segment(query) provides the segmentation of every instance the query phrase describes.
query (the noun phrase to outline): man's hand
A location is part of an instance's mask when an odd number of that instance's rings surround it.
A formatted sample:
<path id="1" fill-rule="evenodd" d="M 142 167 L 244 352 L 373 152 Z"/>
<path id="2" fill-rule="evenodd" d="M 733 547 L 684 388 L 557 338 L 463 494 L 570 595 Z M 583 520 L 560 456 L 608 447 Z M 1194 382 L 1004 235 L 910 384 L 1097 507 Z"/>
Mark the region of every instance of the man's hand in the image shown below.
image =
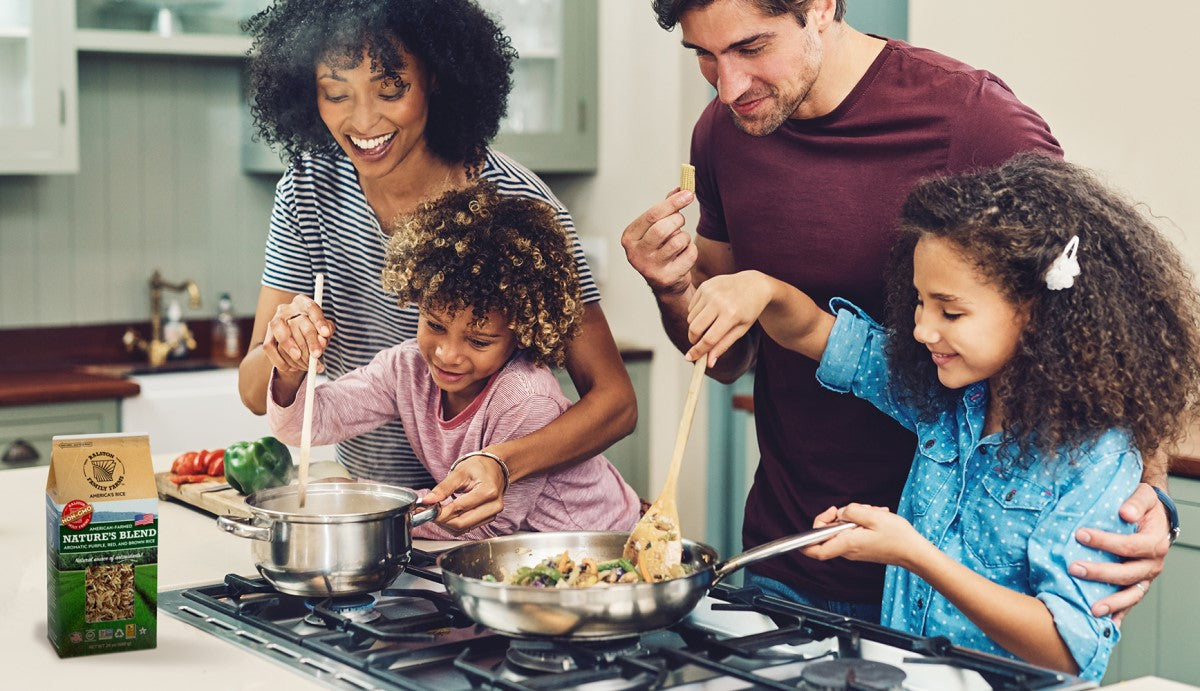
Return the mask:
<path id="1" fill-rule="evenodd" d="M 673 294 L 684 295 L 692 284 L 691 272 L 696 263 L 698 252 L 688 233 L 683 230 L 685 219 L 681 211 L 696 198 L 693 192 L 676 190 L 664 200 L 653 206 L 628 225 L 621 235 L 621 242 L 630 265 L 642 275 L 656 295 Z"/>
<path id="2" fill-rule="evenodd" d="M 450 497 L 454 498 L 441 507 L 436 522 L 453 532 L 460 534 L 494 519 L 503 509 L 503 498 L 504 476 L 499 464 L 487 456 L 472 456 L 461 462 L 444 479 L 422 498 L 421 502 L 426 505 L 441 503 Z"/>
<path id="3" fill-rule="evenodd" d="M 1122 557 L 1123 561 L 1115 563 L 1074 561 L 1068 569 L 1072 575 L 1094 581 L 1103 582 L 1127 587 L 1093 604 L 1092 613 L 1098 617 L 1111 613 L 1115 622 L 1119 622 L 1145 595 L 1152 581 L 1161 573 L 1165 556 L 1169 547 L 1169 525 L 1164 509 L 1150 485 L 1142 482 L 1135 492 L 1119 509 L 1120 517 L 1128 522 L 1137 524 L 1137 531 L 1129 536 L 1087 528 L 1077 531 L 1075 537 L 1081 543 Z"/>

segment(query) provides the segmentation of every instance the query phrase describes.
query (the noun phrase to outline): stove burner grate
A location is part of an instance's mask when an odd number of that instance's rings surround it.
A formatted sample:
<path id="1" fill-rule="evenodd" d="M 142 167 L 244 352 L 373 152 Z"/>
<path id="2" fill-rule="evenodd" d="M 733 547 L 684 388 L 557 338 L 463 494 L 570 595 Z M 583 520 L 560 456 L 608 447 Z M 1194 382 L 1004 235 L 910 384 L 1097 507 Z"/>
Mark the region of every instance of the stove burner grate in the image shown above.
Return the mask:
<path id="1" fill-rule="evenodd" d="M 840 691 L 844 690 L 889 691 L 902 688 L 902 684 L 907 675 L 902 669 L 887 664 L 863 659 L 836 659 L 812 663 L 802 669 L 801 678 L 804 683 L 803 688 L 815 691 Z"/>
<path id="2" fill-rule="evenodd" d="M 369 594 L 360 594 L 341 597 L 329 598 L 314 597 L 305 599 L 304 606 L 309 610 L 309 614 L 304 617 L 304 622 L 317 626 L 325 626 L 327 622 L 316 609 L 322 607 L 327 610 L 356 623 L 366 623 L 378 620 L 381 614 L 375 607 L 376 598 Z"/>
<path id="3" fill-rule="evenodd" d="M 638 636 L 634 637 L 587 643 L 564 643 L 547 640 L 513 639 L 506 653 L 507 662 L 520 669 L 535 672 L 566 672 L 593 665 L 599 662 L 610 662 L 619 657 L 643 657 L 647 652 L 640 642 Z"/>

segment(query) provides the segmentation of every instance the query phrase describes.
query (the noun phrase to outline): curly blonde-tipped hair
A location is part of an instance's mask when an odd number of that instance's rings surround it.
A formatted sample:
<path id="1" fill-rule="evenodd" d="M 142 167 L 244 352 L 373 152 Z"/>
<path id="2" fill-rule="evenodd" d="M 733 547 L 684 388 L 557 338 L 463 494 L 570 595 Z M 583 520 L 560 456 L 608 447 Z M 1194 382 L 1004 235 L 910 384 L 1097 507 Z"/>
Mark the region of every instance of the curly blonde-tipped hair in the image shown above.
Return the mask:
<path id="1" fill-rule="evenodd" d="M 494 184 L 482 181 L 422 204 L 414 213 L 398 219 L 386 253 L 382 279 L 384 289 L 397 295 L 401 304 L 414 304 L 420 309 L 438 309 L 454 314 L 469 308 L 480 323 L 494 309 L 504 314 L 518 344 L 537 365 L 562 366 L 567 346 L 580 327 L 583 311 L 579 281 L 571 244 L 552 207 L 538 200 L 499 194 Z"/>

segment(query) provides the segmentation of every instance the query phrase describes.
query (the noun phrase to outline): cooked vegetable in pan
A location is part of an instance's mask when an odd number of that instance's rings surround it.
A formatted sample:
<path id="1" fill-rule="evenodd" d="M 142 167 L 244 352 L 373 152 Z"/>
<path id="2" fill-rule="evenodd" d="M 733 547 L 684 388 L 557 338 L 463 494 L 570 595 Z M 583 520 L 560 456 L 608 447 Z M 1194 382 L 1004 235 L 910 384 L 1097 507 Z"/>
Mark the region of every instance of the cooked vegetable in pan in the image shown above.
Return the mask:
<path id="1" fill-rule="evenodd" d="M 482 577 L 485 581 L 536 587 L 553 587 L 562 588 L 646 582 L 648 580 L 631 561 L 621 558 L 607 561 L 585 558 L 576 561 L 571 558 L 567 550 L 558 555 L 545 559 L 533 566 L 520 567 L 515 573 L 496 576 L 489 574 Z M 693 568 L 689 565 L 672 566 L 671 579 L 687 575 Z"/>

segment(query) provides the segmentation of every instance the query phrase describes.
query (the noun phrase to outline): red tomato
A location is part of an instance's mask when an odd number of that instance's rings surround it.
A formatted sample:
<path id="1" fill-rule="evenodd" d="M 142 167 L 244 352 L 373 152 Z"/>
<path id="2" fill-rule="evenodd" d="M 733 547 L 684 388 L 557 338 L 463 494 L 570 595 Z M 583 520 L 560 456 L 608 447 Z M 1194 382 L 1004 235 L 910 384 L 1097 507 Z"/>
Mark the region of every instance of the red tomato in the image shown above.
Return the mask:
<path id="1" fill-rule="evenodd" d="M 193 451 L 181 454 L 172 462 L 171 473 L 178 475 L 184 475 L 191 474 L 198 453 Z"/>
<path id="2" fill-rule="evenodd" d="M 207 467 L 206 471 L 209 476 L 224 476 L 224 459 L 225 449 L 219 449 L 210 452 L 207 458 Z"/>
<path id="3" fill-rule="evenodd" d="M 206 450 L 197 451 L 190 467 L 187 471 L 187 474 L 196 475 L 202 475 L 206 474 L 207 464 L 207 454 L 210 453 Z"/>

